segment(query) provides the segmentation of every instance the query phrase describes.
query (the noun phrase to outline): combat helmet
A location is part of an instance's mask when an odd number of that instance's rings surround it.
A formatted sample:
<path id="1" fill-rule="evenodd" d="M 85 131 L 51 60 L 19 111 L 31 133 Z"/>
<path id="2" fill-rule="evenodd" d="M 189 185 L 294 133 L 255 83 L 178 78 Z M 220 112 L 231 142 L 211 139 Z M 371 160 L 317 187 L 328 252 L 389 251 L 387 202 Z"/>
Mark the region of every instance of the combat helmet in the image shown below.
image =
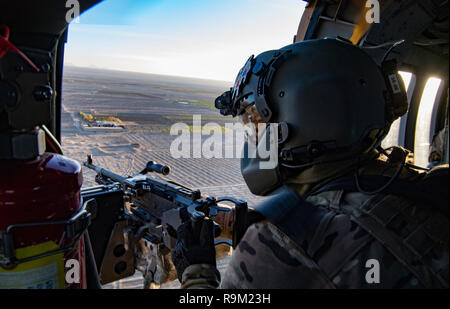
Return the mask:
<path id="1" fill-rule="evenodd" d="M 252 56 L 238 74 L 234 87 L 216 99 L 216 108 L 220 109 L 223 115 L 238 116 L 245 124 L 278 123 L 277 137 L 278 143 L 278 163 L 273 169 L 261 169 L 258 164 L 261 158 L 249 158 L 245 154 L 241 160 L 241 172 L 250 190 L 256 195 L 264 195 L 281 185 L 286 175 L 286 170 L 295 170 L 300 171 L 312 166 L 334 160 L 357 158 L 377 147 L 388 132 L 393 121 L 407 112 L 407 101 L 403 83 L 396 69 L 387 70 L 378 65 L 360 48 L 345 41 L 334 39 L 320 39 L 300 42 L 275 50 L 264 52 L 256 57 Z M 247 140 L 244 150 L 249 145 Z M 261 132 L 257 133 L 261 137 Z"/>

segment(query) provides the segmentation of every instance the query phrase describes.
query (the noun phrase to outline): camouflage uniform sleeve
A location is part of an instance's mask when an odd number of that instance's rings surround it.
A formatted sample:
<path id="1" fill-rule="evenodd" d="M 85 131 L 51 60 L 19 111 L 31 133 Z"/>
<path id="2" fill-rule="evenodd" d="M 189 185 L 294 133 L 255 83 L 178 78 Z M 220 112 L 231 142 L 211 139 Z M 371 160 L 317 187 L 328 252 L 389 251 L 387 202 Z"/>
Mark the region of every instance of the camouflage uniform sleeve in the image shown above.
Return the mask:
<path id="1" fill-rule="evenodd" d="M 323 274 L 317 265 L 293 242 L 276 227 L 268 221 L 263 221 L 249 227 L 240 243 L 234 252 L 223 281 L 220 287 L 227 289 L 277 288 L 332 288 L 333 286 Z M 181 288 L 186 289 L 199 289 L 218 288 L 220 281 L 220 274 L 214 266 L 203 264 L 189 266 L 184 272 Z"/>
<path id="2" fill-rule="evenodd" d="M 214 265 L 207 264 L 195 264 L 188 267 L 183 273 L 181 285 L 181 289 L 214 289 L 218 287 L 220 283 L 220 274 Z"/>
<path id="3" fill-rule="evenodd" d="M 430 152 L 428 160 L 429 160 L 429 163 L 438 162 L 439 162 L 443 161 L 445 156 L 446 134 L 446 129 L 442 129 L 442 130 L 438 132 L 438 134 L 433 137 L 432 143 L 431 143 L 429 152 Z"/>
<path id="4" fill-rule="evenodd" d="M 243 238 L 234 252 L 226 273 L 222 282 L 221 288 L 231 289 L 282 288 L 288 289 L 293 288 L 333 288 L 333 286 L 313 260 L 312 260 L 288 237 L 284 234 L 275 226 L 266 220 L 250 226 Z"/>

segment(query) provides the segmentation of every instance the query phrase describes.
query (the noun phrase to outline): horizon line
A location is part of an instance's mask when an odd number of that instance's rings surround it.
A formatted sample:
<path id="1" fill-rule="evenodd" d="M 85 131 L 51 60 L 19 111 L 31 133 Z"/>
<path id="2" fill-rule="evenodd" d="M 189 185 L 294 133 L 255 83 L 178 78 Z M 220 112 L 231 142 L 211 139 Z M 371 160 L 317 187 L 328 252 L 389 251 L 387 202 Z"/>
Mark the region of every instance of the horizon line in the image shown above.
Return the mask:
<path id="1" fill-rule="evenodd" d="M 191 76 L 179 75 L 172 75 L 157 73 L 151 72 L 147 72 L 128 70 L 119 69 L 111 68 L 105 68 L 94 66 L 86 66 L 70 64 L 64 64 L 63 67 L 88 69 L 97 70 L 115 71 L 119 72 L 130 73 L 137 73 L 147 75 L 157 75 L 161 76 L 170 77 L 184 78 L 201 80 L 208 81 L 218 82 L 229 83 L 233 84 L 234 82 L 235 81 L 229 80 L 225 80 L 208 78 Z"/>

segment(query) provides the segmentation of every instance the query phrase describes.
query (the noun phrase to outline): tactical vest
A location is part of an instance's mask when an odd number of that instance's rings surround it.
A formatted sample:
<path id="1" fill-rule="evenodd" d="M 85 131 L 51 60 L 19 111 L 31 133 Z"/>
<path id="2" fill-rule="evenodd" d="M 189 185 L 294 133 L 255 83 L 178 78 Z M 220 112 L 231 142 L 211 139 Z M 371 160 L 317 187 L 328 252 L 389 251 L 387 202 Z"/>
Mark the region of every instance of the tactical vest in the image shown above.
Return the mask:
<path id="1" fill-rule="evenodd" d="M 311 258 L 322 241 L 329 224 L 336 214 L 346 214 L 357 224 L 380 243 L 418 279 L 425 288 L 449 288 L 448 264 L 440 270 L 424 259 L 426 254 L 435 248 L 448 251 L 449 239 L 448 210 L 448 165 L 435 167 L 416 181 L 397 180 L 381 192 L 368 197 L 364 203 L 344 208 L 339 204 L 344 193 L 358 192 L 354 177 L 346 177 L 337 179 L 321 187 L 305 198 L 285 186 L 278 189 L 265 201 L 254 210 L 248 211 L 244 207 L 236 209 L 236 221 L 233 242 L 235 248 L 251 224 L 265 219 L 269 220 L 302 248 L 305 241 L 309 244 L 305 251 Z M 324 271 L 330 279 L 340 271 L 348 260 L 365 245 L 355 241 L 350 247 L 333 257 L 333 260 L 327 261 Z M 387 227 L 400 213 L 413 228 L 412 232 L 405 235 L 398 235 Z M 361 178 L 360 184 L 366 188 L 379 188 L 390 180 L 385 176 L 367 176 Z M 311 203 L 312 197 L 333 192 L 332 202 L 326 207 Z"/>

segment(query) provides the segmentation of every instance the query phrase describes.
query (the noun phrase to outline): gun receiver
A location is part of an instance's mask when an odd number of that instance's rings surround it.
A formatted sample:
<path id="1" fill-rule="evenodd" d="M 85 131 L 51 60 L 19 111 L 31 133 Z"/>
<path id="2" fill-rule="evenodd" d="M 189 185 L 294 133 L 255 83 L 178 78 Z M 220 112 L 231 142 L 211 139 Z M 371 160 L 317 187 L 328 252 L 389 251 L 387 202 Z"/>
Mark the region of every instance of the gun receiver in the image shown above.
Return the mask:
<path id="1" fill-rule="evenodd" d="M 145 281 L 145 287 L 155 287 L 162 283 L 176 279 L 176 272 L 171 260 L 170 253 L 175 246 L 178 227 L 189 219 L 193 224 L 204 217 L 208 217 L 221 223 L 223 228 L 215 222 L 215 237 L 221 236 L 222 229 L 227 232 L 225 238 L 216 240 L 216 244 L 226 243 L 231 246 L 230 235 L 229 231 L 231 224 L 233 208 L 225 205 L 221 205 L 220 202 L 230 202 L 237 206 L 247 207 L 247 202 L 228 197 L 218 198 L 203 196 L 199 190 L 194 190 L 172 181 L 167 181 L 148 175 L 153 172 L 166 176 L 171 172 L 169 167 L 150 161 L 140 173 L 134 176 L 124 177 L 93 164 L 92 156 L 88 156 L 87 161 L 82 164 L 97 173 L 96 182 L 102 185 L 96 190 L 109 191 L 120 190 L 123 194 L 123 204 L 120 217 L 115 224 L 102 260 L 98 265 L 102 285 L 132 275 L 136 269 L 143 273 Z M 86 196 L 91 197 L 92 190 L 87 189 Z"/>

